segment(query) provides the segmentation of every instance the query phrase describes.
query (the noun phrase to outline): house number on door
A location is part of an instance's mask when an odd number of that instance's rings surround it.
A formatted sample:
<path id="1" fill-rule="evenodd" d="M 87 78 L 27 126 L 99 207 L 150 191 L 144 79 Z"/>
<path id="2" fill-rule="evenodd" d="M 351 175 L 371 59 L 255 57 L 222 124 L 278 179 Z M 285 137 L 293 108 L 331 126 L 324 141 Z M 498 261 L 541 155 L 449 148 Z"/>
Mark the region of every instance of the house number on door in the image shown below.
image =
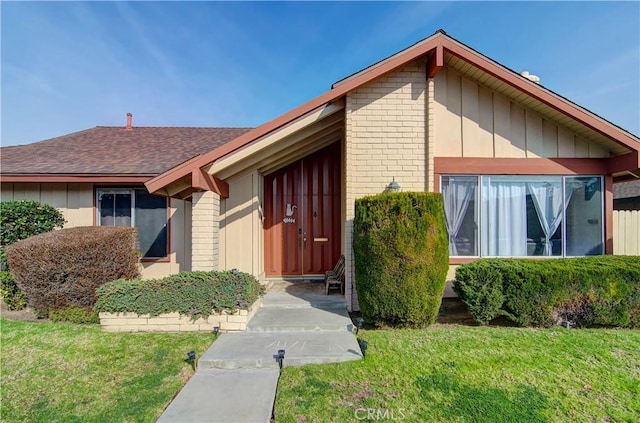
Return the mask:
<path id="1" fill-rule="evenodd" d="M 285 213 L 286 217 L 282 220 L 285 224 L 288 223 L 292 224 L 296 222 L 296 220 L 293 216 L 297 207 L 298 206 L 294 205 L 287 203 Z"/>

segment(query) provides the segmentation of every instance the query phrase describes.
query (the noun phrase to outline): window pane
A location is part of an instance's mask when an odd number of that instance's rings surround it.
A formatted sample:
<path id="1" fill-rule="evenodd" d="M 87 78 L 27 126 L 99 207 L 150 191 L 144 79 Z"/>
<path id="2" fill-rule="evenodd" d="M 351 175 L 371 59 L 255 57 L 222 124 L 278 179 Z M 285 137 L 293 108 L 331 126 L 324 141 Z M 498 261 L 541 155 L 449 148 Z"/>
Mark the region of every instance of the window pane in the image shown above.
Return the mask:
<path id="1" fill-rule="evenodd" d="M 100 226 L 131 226 L 131 195 L 128 193 L 99 193 L 99 222 Z"/>
<path id="2" fill-rule="evenodd" d="M 114 226 L 130 227 L 132 225 L 131 212 L 131 205 L 132 199 L 130 193 L 115 193 L 115 219 Z"/>
<path id="3" fill-rule="evenodd" d="M 136 190 L 135 214 L 135 227 L 137 228 L 139 236 L 139 246 L 142 256 L 147 258 L 151 257 L 156 258 L 167 256 L 167 201 L 165 197 L 158 196 L 150 194 L 142 190 Z"/>
<path id="4" fill-rule="evenodd" d="M 565 190 L 568 201 L 566 212 L 566 231 L 567 235 L 566 246 L 566 255 L 571 256 L 599 255 L 604 253 L 603 236 L 603 210 L 601 177 L 566 177 Z"/>
<path id="5" fill-rule="evenodd" d="M 482 227 L 481 231 L 482 245 L 482 254 L 488 256 L 527 256 L 527 198 L 526 182 L 522 177 L 498 176 L 487 176 L 483 178 L 482 195 Z"/>
<path id="6" fill-rule="evenodd" d="M 527 183 L 527 256 L 562 256 L 562 227 L 564 200 L 562 193 L 562 181 L 560 177 L 530 177 Z"/>
<path id="7" fill-rule="evenodd" d="M 452 256 L 477 256 L 477 217 L 476 205 L 477 177 L 473 176 L 442 176 L 442 189 L 444 204 L 447 229 L 449 236 L 449 254 Z"/>
<path id="8" fill-rule="evenodd" d="M 99 194 L 99 218 L 100 216 L 99 225 L 102 226 L 114 226 L 114 216 L 115 212 L 114 208 L 115 194 Z"/>

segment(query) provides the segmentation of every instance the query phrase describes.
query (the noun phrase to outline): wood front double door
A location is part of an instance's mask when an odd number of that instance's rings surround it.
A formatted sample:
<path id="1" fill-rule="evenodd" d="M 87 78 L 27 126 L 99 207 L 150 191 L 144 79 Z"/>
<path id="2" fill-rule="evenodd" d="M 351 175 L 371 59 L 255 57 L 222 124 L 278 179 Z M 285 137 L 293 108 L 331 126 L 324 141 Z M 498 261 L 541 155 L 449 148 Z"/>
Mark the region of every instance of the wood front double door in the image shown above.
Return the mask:
<path id="1" fill-rule="evenodd" d="M 294 276 L 319 275 L 333 268 L 340 256 L 341 222 L 341 153 L 340 143 L 338 142 L 264 177 L 264 189 L 265 267 L 267 276 Z"/>

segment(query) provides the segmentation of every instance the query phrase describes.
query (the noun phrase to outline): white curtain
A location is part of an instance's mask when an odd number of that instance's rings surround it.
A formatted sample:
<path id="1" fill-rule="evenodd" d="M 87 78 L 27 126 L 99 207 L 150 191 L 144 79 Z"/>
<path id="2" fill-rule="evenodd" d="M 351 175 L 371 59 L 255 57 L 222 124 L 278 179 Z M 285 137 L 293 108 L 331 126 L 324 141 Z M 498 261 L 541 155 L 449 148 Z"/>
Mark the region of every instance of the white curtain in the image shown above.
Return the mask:
<path id="1" fill-rule="evenodd" d="M 516 181 L 503 177 L 484 177 L 483 182 L 483 228 L 485 229 L 482 233 L 482 254 L 488 256 L 527 256 L 527 248 L 526 185 L 524 181 Z"/>
<path id="2" fill-rule="evenodd" d="M 543 255 L 552 256 L 552 247 L 550 239 L 556 231 L 562 222 L 564 199 L 563 201 L 561 181 L 553 182 L 528 182 L 527 187 L 533 201 L 536 211 L 538 217 L 545 236 Z"/>
<path id="3" fill-rule="evenodd" d="M 449 183 L 443 186 L 443 198 L 445 211 L 446 223 L 449 239 L 449 252 L 451 256 L 458 256 L 458 249 L 455 241 L 463 221 L 471 200 L 474 196 L 477 179 L 475 178 L 453 178 L 449 179 Z"/>

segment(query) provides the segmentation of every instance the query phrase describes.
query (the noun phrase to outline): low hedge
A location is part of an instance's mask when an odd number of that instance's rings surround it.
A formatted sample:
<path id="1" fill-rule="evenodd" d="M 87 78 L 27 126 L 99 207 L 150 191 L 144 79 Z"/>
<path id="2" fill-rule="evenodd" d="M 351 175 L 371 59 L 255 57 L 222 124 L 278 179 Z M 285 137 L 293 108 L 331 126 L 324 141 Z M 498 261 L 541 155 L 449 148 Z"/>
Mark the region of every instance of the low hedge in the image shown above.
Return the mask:
<path id="1" fill-rule="evenodd" d="M 26 296 L 28 305 L 34 308 L 40 316 L 47 317 L 50 309 L 64 309 L 74 306 L 91 310 L 95 304 L 96 298 L 95 292 L 96 288 L 110 281 L 122 278 L 134 278 L 139 276 L 137 245 L 137 235 L 135 229 L 120 227 L 75 227 L 46 233 L 22 240 L 6 247 L 7 257 L 11 272 L 18 286 Z"/>
<path id="2" fill-rule="evenodd" d="M 156 316 L 163 313 L 177 312 L 195 319 L 208 316 L 214 312 L 218 313 L 225 311 L 232 313 L 239 309 L 246 309 L 265 293 L 265 288 L 251 274 L 232 271 L 216 272 L 193 271 L 183 272 L 160 279 L 144 280 L 119 280 L 108 283 L 98 289 L 95 309 L 100 312 L 133 312 L 138 314 Z"/>
<path id="3" fill-rule="evenodd" d="M 622 256 L 600 256 L 593 257 L 541 260 L 515 259 L 483 259 L 457 267 L 453 289 L 466 304 L 475 320 L 484 324 L 499 316 L 504 316 L 521 326 L 549 326 L 569 323 L 578 327 L 603 326 L 630 327 L 640 327 L 640 257 Z"/>
<path id="4" fill-rule="evenodd" d="M 55 322 L 66 322 L 80 324 L 89 324 L 100 323 L 97 311 L 89 310 L 79 307 L 73 306 L 62 309 L 49 309 L 49 319 Z"/>
<path id="5" fill-rule="evenodd" d="M 353 248 L 355 264 L 355 279 L 361 311 L 364 319 L 377 325 L 386 325 L 419 327 L 434 323 L 441 303 L 448 267 L 448 242 L 442 198 L 440 193 L 412 192 L 382 194 L 356 199 L 353 235 Z"/>

